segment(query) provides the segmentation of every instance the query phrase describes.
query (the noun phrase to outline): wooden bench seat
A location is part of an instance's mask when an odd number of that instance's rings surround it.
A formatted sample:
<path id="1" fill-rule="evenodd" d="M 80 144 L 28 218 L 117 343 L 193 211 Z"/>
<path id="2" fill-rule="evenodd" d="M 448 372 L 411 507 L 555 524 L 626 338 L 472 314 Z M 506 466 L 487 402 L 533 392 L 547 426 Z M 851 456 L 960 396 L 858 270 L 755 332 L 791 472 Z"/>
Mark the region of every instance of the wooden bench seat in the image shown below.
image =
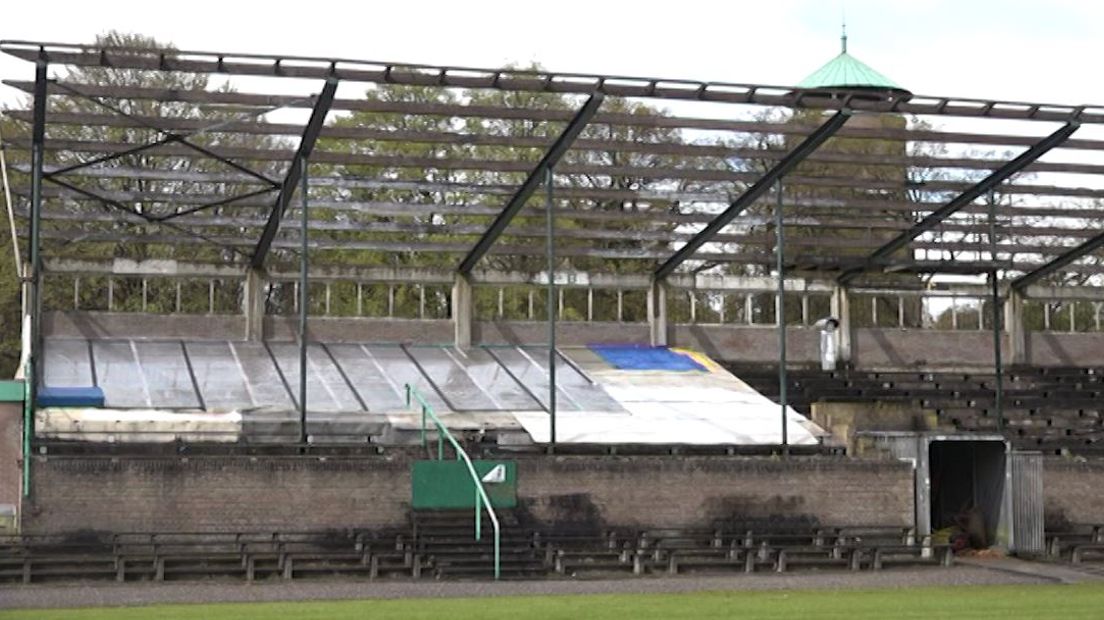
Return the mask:
<path id="1" fill-rule="evenodd" d="M 953 562 L 953 553 L 949 545 L 881 545 L 855 549 L 860 553 L 869 553 L 871 558 L 870 565 L 871 570 L 880 570 L 888 563 L 935 563 L 942 566 L 950 566 Z"/>
<path id="2" fill-rule="evenodd" d="M 822 566 L 845 567 L 856 571 L 859 567 L 855 560 L 860 556 L 854 547 L 835 547 L 816 546 L 812 547 L 785 547 L 778 550 L 776 554 L 775 571 L 780 572 L 785 572 L 794 566 Z"/>
<path id="3" fill-rule="evenodd" d="M 1093 543 L 1087 543 L 1077 544 L 1072 547 L 1071 554 L 1071 563 L 1078 564 L 1087 561 L 1104 561 L 1104 542 L 1097 542 Z"/>

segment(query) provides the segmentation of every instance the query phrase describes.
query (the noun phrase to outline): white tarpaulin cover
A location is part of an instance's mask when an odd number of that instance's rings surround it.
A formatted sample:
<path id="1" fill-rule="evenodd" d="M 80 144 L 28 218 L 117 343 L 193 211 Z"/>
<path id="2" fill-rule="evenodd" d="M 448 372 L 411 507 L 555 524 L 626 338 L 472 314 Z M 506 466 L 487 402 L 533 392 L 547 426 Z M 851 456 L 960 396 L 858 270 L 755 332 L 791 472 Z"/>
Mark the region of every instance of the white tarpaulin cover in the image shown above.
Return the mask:
<path id="1" fill-rule="evenodd" d="M 778 445 L 782 439 L 781 407 L 760 394 L 708 359 L 696 354 L 695 359 L 707 367 L 706 371 L 617 370 L 579 350 L 568 350 L 584 369 L 625 411 L 617 413 L 594 411 L 557 411 L 557 443 L 615 444 Z M 793 445 L 815 445 L 824 432 L 795 410 L 787 408 L 788 442 Z M 550 439 L 549 415 L 544 412 L 518 412 L 514 414 L 536 443 L 547 443 Z"/>

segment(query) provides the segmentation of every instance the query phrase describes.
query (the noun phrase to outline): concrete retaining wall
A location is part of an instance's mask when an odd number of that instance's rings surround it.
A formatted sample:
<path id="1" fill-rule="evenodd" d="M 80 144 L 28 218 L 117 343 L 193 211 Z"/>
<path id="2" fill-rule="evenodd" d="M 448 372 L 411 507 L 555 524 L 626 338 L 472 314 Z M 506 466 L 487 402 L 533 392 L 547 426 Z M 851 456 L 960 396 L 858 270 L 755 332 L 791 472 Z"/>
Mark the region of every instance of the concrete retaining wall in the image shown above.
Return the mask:
<path id="1" fill-rule="evenodd" d="M 36 457 L 33 464 L 34 495 L 24 515 L 24 531 L 36 533 L 88 530 L 115 531 L 286 530 L 386 527 L 405 524 L 411 491 L 410 462 L 402 458 L 206 457 L 176 458 Z M 830 524 L 911 523 L 911 471 L 902 463 L 796 457 L 787 463 L 766 458 L 682 457 L 545 457 L 520 459 L 518 464 L 519 496 L 523 509 L 537 522 L 562 525 L 689 526 L 709 525 L 716 519 L 796 519 Z"/>

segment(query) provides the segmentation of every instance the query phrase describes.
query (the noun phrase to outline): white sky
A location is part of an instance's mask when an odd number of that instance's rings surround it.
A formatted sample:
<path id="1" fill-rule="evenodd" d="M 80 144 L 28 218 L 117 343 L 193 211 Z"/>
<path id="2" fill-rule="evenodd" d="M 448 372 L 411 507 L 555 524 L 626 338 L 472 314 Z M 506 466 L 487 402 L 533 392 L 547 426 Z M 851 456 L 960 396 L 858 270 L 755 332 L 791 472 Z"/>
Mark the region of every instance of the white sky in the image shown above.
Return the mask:
<path id="1" fill-rule="evenodd" d="M 91 41 L 97 33 L 112 29 L 149 34 L 183 49 L 352 57 L 357 59 L 481 66 L 536 62 L 551 70 L 788 85 L 799 81 L 837 53 L 843 0 L 698 1 L 601 0 L 541 2 L 482 0 L 371 2 L 188 0 L 100 1 L 54 0 L 31 2 L 6 2 L 0 9 L 0 37 L 73 43 Z M 1077 104 L 1104 104 L 1104 84 L 1093 67 L 1104 54 L 1104 4 L 1087 0 L 847 0 L 846 5 L 850 53 L 917 94 Z M 0 59 L 0 77 L 32 79 L 32 65 L 6 56 Z M 0 90 L 2 101 L 11 101 L 16 93 L 7 88 Z"/>

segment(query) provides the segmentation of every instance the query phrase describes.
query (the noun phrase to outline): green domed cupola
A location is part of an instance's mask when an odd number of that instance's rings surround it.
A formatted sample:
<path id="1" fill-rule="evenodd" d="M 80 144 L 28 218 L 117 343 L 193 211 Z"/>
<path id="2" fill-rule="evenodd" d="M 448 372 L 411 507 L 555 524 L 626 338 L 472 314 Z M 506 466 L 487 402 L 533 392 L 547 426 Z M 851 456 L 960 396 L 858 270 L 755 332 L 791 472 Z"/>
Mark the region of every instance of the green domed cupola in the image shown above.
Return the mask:
<path id="1" fill-rule="evenodd" d="M 835 57 L 800 82 L 797 86 L 804 89 L 825 90 L 851 90 L 868 91 L 872 94 L 892 96 L 910 95 L 912 93 L 849 54 L 847 50 L 847 37 L 845 28 L 841 38 L 841 53 Z"/>

